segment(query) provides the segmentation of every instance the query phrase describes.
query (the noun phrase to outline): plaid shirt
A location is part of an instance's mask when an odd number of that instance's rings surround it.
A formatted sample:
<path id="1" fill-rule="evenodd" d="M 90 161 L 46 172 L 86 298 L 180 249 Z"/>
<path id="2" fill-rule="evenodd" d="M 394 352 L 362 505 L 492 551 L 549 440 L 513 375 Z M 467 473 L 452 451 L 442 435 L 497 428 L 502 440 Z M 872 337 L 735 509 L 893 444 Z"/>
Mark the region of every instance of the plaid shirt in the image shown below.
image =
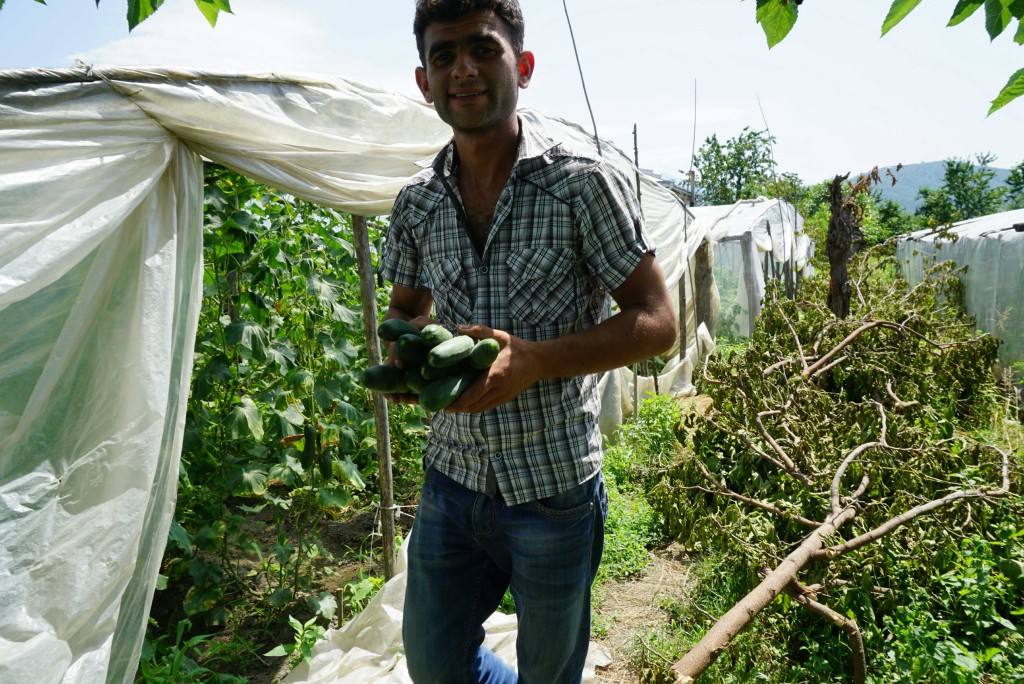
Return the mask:
<path id="1" fill-rule="evenodd" d="M 451 196 L 458 196 L 457 158 L 453 141 L 401 191 L 394 204 L 379 273 L 392 284 L 432 290 L 436 318 L 450 330 L 459 324 L 480 323 L 528 340 L 545 340 L 592 327 L 610 313 L 608 293 L 621 285 L 651 248 L 642 233 L 642 220 L 635 193 L 622 175 L 600 160 L 569 150 L 543 137 L 522 118 L 518 160 L 498 201 L 482 255 L 475 250 Z M 512 401 L 480 414 L 438 412 L 434 415 L 424 466 L 433 467 L 473 491 L 487 492 L 488 465 L 505 502 L 515 505 L 559 494 L 591 478 L 601 467 L 600 400 L 597 374 L 541 380 Z M 445 175 L 450 192 L 438 177 Z"/>

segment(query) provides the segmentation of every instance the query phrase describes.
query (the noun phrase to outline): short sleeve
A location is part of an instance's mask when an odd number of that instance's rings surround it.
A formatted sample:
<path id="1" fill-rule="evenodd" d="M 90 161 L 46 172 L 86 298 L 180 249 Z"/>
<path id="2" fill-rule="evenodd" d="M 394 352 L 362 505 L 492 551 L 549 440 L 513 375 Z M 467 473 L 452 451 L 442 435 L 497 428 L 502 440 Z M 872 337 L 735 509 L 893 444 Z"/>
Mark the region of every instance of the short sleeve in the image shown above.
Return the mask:
<path id="1" fill-rule="evenodd" d="M 644 232 L 644 224 L 636 194 L 621 173 L 604 163 L 599 163 L 589 168 L 583 183 L 576 212 L 584 258 L 593 276 L 609 291 L 615 290 L 632 274 L 645 254 L 654 251 Z"/>
<path id="2" fill-rule="evenodd" d="M 410 190 L 408 186 L 399 193 L 394 204 L 384 242 L 378 271 L 380 276 L 393 284 L 413 288 L 422 287 L 421 269 L 418 252 L 413 238 L 414 226 L 409 198 Z"/>

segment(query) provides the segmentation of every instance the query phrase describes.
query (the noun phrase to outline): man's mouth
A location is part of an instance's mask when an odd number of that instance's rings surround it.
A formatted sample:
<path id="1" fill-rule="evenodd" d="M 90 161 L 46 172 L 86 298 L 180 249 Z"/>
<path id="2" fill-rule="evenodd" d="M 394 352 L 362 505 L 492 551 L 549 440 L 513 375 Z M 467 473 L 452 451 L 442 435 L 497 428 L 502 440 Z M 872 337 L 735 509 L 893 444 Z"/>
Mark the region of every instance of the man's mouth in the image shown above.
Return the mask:
<path id="1" fill-rule="evenodd" d="M 451 93 L 451 99 L 469 99 L 483 95 L 486 92 L 482 90 L 475 90 L 471 91 L 466 91 Z"/>

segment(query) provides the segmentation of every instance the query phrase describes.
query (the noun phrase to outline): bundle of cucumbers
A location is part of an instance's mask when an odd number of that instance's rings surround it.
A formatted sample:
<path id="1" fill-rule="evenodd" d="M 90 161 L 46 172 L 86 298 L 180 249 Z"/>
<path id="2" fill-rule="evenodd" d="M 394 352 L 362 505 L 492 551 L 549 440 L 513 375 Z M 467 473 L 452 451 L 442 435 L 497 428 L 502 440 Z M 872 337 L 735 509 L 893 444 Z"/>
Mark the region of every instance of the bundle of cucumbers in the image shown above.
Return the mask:
<path id="1" fill-rule="evenodd" d="M 403 362 L 403 369 L 391 364 L 369 366 L 363 373 L 363 385 L 369 389 L 390 394 L 417 394 L 421 406 L 430 411 L 442 410 L 456 400 L 479 376 L 482 371 L 494 362 L 500 351 L 500 344 L 492 338 L 477 339 L 464 335 L 455 335 L 439 324 L 428 324 L 422 330 L 401 319 L 387 319 L 378 326 L 378 334 L 381 340 L 394 343 L 396 356 Z"/>

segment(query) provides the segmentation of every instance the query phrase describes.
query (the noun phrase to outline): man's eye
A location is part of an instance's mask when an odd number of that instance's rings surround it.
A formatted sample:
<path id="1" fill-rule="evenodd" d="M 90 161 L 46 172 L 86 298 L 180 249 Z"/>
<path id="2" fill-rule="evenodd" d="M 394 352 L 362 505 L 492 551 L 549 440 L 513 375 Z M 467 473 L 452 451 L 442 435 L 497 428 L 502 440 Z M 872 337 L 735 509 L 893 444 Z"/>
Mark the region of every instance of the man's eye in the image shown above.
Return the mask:
<path id="1" fill-rule="evenodd" d="M 496 50 L 490 46 L 479 46 L 475 51 L 478 57 L 486 58 L 494 56 L 496 54 Z"/>
<path id="2" fill-rule="evenodd" d="M 449 64 L 452 60 L 451 53 L 438 53 L 431 58 L 431 63 L 435 66 L 443 66 Z"/>

